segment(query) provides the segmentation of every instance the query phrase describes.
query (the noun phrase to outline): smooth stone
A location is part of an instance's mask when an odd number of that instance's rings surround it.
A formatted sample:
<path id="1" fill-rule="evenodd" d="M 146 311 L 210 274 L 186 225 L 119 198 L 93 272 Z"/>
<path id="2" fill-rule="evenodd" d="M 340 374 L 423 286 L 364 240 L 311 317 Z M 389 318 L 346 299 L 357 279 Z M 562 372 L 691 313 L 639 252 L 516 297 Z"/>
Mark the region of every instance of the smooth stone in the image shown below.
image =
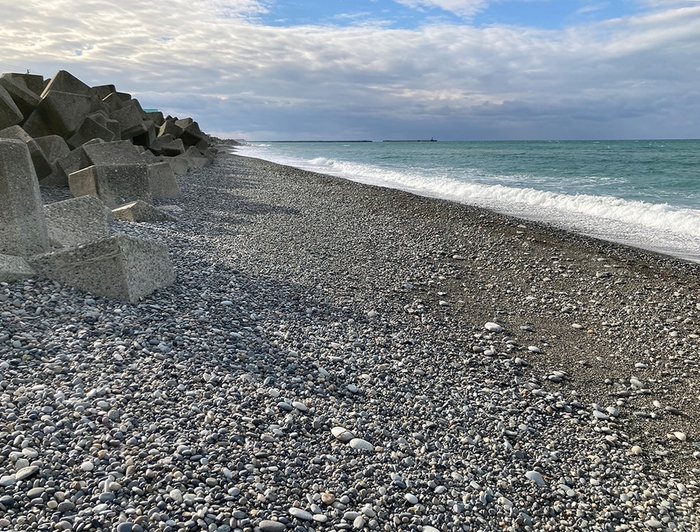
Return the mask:
<path id="1" fill-rule="evenodd" d="M 5 475 L 7 476 L 0 477 L 0 487 L 8 487 L 14 485 L 16 481 L 16 479 L 14 475 Z"/>
<path id="2" fill-rule="evenodd" d="M 374 451 L 374 446 L 370 443 L 363 439 L 359 438 L 354 438 L 350 440 L 349 444 L 353 449 L 367 451 Z"/>
<path id="3" fill-rule="evenodd" d="M 496 323 L 492 322 L 487 322 L 484 326 L 484 328 L 490 332 L 498 333 L 503 331 L 503 327 L 500 325 Z"/>
<path id="4" fill-rule="evenodd" d="M 116 528 L 116 532 L 132 532 L 133 524 L 129 522 L 123 522 L 125 523 L 120 523 Z"/>
<path id="5" fill-rule="evenodd" d="M 366 522 L 363 516 L 361 515 L 354 518 L 353 523 L 353 528 L 358 530 L 364 528 Z"/>
<path id="6" fill-rule="evenodd" d="M 358 387 L 353 384 L 351 384 L 347 386 L 347 390 L 354 394 L 358 393 Z"/>
<path id="7" fill-rule="evenodd" d="M 528 351 L 535 353 L 542 353 L 541 349 L 539 347 L 535 346 L 529 346 L 528 349 Z"/>
<path id="8" fill-rule="evenodd" d="M 545 486 L 546 484 L 543 478 L 539 472 L 533 471 L 529 471 L 525 473 L 526 478 L 534 482 L 539 486 Z"/>
<path id="9" fill-rule="evenodd" d="M 307 406 L 303 403 L 298 401 L 291 402 L 293 407 L 302 412 L 306 412 L 309 410 Z"/>
<path id="10" fill-rule="evenodd" d="M 95 466 L 94 465 L 91 461 L 85 461 L 80 466 L 83 471 L 88 472 L 93 471 Z"/>
<path id="11" fill-rule="evenodd" d="M 258 528 L 263 532 L 284 532 L 286 529 L 286 525 L 278 521 L 268 520 L 263 520 L 258 524 Z"/>
<path id="12" fill-rule="evenodd" d="M 342 427 L 333 427 L 331 430 L 332 435 L 337 439 L 343 443 L 347 443 L 351 441 L 354 437 L 352 433 L 346 429 Z"/>
<path id="13" fill-rule="evenodd" d="M 313 515 L 309 512 L 295 507 L 293 507 L 288 510 L 290 514 L 300 520 L 309 521 L 313 520 Z"/>
<path id="14" fill-rule="evenodd" d="M 596 410 L 593 411 L 593 415 L 597 420 L 601 420 L 604 421 L 609 420 L 609 415 L 603 412 Z"/>
<path id="15" fill-rule="evenodd" d="M 655 519 L 650 519 L 644 522 L 644 523 L 648 528 L 657 529 L 662 528 L 663 524 L 659 521 Z"/>
<path id="16" fill-rule="evenodd" d="M 418 498 L 414 495 L 410 493 L 408 493 L 404 495 L 405 500 L 411 504 L 413 504 L 414 505 L 418 503 Z"/>
<path id="17" fill-rule="evenodd" d="M 329 505 L 333 504 L 334 501 L 335 503 L 335 497 L 332 493 L 325 492 L 321 495 L 321 499 L 324 504 Z"/>
<path id="18" fill-rule="evenodd" d="M 37 473 L 38 473 L 40 468 L 37 466 L 29 466 L 23 468 L 16 472 L 15 477 L 16 481 L 23 481 Z"/>

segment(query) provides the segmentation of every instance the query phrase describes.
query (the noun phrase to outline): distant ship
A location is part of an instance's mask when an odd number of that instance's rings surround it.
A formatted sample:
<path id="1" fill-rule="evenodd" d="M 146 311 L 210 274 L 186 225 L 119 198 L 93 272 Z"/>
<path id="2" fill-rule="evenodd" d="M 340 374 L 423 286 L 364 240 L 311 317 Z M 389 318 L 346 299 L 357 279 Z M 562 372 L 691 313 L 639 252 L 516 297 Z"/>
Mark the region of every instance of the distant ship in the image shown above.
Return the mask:
<path id="1" fill-rule="evenodd" d="M 420 139 L 414 140 L 383 140 L 383 142 L 437 142 L 437 140 L 432 137 L 428 140 L 424 140 Z"/>

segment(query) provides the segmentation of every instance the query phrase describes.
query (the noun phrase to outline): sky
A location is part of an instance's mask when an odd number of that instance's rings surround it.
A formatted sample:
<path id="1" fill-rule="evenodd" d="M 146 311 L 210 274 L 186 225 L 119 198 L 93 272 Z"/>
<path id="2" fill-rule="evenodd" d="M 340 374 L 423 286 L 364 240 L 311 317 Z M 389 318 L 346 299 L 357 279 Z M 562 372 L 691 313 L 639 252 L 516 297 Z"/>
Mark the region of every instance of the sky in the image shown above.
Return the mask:
<path id="1" fill-rule="evenodd" d="M 221 137 L 254 140 L 327 140 L 425 138 L 456 140 L 700 138 L 700 0 L 167 0 L 119 0 L 0 0 L 0 72 L 34 72 L 47 78 L 64 68 L 90 85 L 114 83 L 118 90 L 131 93 L 146 108 L 155 108 L 174 116 L 195 118 L 204 131 Z"/>

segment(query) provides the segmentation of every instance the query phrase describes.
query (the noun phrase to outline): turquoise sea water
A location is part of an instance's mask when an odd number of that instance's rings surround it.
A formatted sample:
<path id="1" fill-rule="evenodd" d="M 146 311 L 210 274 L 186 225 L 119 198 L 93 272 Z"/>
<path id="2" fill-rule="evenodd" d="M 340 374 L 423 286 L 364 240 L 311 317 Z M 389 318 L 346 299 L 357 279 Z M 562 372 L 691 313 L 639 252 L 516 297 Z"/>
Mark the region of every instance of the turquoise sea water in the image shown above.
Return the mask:
<path id="1" fill-rule="evenodd" d="M 526 219 L 548 222 L 571 231 L 653 250 L 700 263 L 700 140 L 650 140 L 646 141 L 565 141 L 373 143 L 327 142 L 254 143 L 238 150 L 239 154 L 359 181 L 480 206 Z"/>

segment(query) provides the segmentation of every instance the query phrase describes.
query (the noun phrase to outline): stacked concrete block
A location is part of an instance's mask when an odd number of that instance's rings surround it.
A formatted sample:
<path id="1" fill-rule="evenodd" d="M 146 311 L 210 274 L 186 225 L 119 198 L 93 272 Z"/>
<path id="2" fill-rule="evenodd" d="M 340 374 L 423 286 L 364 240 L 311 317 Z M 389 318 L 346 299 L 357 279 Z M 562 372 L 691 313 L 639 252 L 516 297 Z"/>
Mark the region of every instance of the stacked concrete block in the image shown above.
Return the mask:
<path id="1" fill-rule="evenodd" d="M 24 116 L 13 100 L 11 96 L 4 87 L 0 86 L 0 129 L 2 129 L 19 124 L 23 121 Z"/>
<path id="2" fill-rule="evenodd" d="M 40 103 L 27 119 L 23 126 L 26 131 L 34 137 L 57 134 L 66 139 L 73 135 L 79 128 L 89 113 L 92 107 L 92 98 L 88 95 L 64 92 L 56 90 L 48 90 L 43 93 Z"/>
<path id="3" fill-rule="evenodd" d="M 40 96 L 28 89 L 26 84 L 22 78 L 10 78 L 0 77 L 0 85 L 6 90 L 21 113 L 26 117 L 37 107 L 40 101 Z"/>
<path id="4" fill-rule="evenodd" d="M 180 197 L 180 191 L 175 178 L 175 174 L 170 164 L 166 162 L 158 162 L 148 165 L 149 182 L 150 190 L 152 197 L 158 199 L 176 199 Z"/>
<path id="5" fill-rule="evenodd" d="M 44 209 L 50 242 L 53 247 L 68 248 L 74 247 L 105 238 L 109 235 L 109 223 L 111 216 L 111 212 L 100 199 L 90 196 L 82 196 L 77 198 L 61 201 L 45 205 Z"/>
<path id="6" fill-rule="evenodd" d="M 34 277 L 36 274 L 29 264 L 24 258 L 16 256 L 0 254 L 0 282 L 11 282 Z"/>
<path id="7" fill-rule="evenodd" d="M 49 239 L 38 182 L 27 144 L 21 140 L 7 139 L 0 139 L 0 254 L 4 254 L 25 257 L 49 250 Z"/>
<path id="8" fill-rule="evenodd" d="M 0 130 L 0 138 L 21 140 L 27 144 L 38 179 L 42 179 L 52 173 L 53 169 L 49 161 L 39 143 L 38 143 L 19 126 L 17 125 Z"/>
<path id="9" fill-rule="evenodd" d="M 93 165 L 69 175 L 69 188 L 74 197 L 89 195 L 99 198 L 109 207 L 113 209 L 119 206 L 139 199 L 150 203 L 152 199 L 147 164 L 108 165 Z"/>
<path id="10" fill-rule="evenodd" d="M 122 233 L 78 247 L 33 257 L 28 260 L 37 274 L 104 297 L 126 300 L 133 302 L 157 289 L 171 285 L 176 279 L 166 246 L 149 240 L 133 238 Z"/>
<path id="11" fill-rule="evenodd" d="M 165 246 L 120 235 L 108 237 L 108 221 L 113 208 L 122 219 L 136 221 L 162 221 L 174 218 L 150 204 L 152 199 L 174 199 L 181 195 L 175 176 L 209 163 L 210 139 L 192 118 L 165 117 L 158 111 L 145 113 L 137 99 L 111 85 L 89 86 L 66 71 L 60 71 L 50 80 L 33 74 L 8 73 L 0 76 L 0 281 L 6 282 L 38 275 L 57 280 L 102 296 L 134 300 L 172 282 L 174 276 Z M 76 198 L 42 207 L 39 185 L 68 186 Z"/>
<path id="12" fill-rule="evenodd" d="M 71 151 L 71 149 L 63 138 L 57 135 L 50 135 L 42 137 L 38 137 L 34 139 L 40 147 L 49 163 L 53 165 L 58 159 L 68 156 Z"/>
<path id="13" fill-rule="evenodd" d="M 83 150 L 90 165 L 98 165 L 135 164 L 141 164 L 143 162 L 137 149 L 130 141 L 116 141 L 104 143 L 93 143 L 84 145 Z"/>
<path id="14" fill-rule="evenodd" d="M 42 75 L 23 73 L 3 73 L 0 77 L 21 83 L 30 91 L 37 95 L 41 95 L 45 86 L 45 81 Z"/>

